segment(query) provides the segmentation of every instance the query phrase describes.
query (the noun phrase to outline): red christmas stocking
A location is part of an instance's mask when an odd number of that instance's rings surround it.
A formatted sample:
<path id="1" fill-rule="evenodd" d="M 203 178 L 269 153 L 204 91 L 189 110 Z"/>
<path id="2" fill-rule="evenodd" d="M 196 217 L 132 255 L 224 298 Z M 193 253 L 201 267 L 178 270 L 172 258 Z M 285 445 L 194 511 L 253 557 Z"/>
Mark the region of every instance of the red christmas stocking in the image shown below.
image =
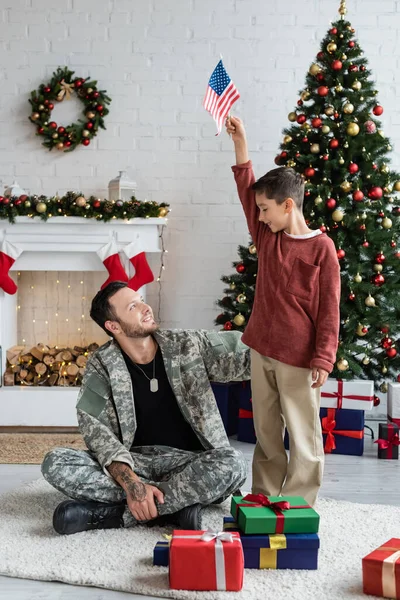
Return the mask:
<path id="1" fill-rule="evenodd" d="M 97 253 L 109 273 L 109 277 L 101 287 L 102 290 L 110 283 L 114 281 L 121 281 L 126 282 L 128 281 L 128 277 L 122 265 L 118 252 L 118 248 L 114 239 L 98 250 Z"/>
<path id="2" fill-rule="evenodd" d="M 148 264 L 139 235 L 137 238 L 127 246 L 123 250 L 126 255 L 133 266 L 135 270 L 135 275 L 128 281 L 128 286 L 135 291 L 136 291 L 148 283 L 150 283 L 154 280 L 154 276 Z"/>
<path id="3" fill-rule="evenodd" d="M 17 289 L 16 285 L 9 275 L 9 271 L 11 267 L 22 252 L 22 250 L 13 245 L 9 241 L 4 240 L 1 246 L 0 251 L 0 288 L 4 290 L 5 293 L 12 295 L 16 293 Z"/>

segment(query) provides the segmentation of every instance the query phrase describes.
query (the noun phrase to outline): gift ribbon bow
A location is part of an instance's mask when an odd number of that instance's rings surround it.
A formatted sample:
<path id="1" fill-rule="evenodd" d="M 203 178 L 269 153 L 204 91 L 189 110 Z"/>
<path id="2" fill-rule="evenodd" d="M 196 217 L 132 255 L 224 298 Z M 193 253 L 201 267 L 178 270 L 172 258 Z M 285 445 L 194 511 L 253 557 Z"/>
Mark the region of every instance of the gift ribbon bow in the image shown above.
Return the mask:
<path id="1" fill-rule="evenodd" d="M 174 535 L 173 538 L 186 539 L 198 539 L 199 541 L 208 543 L 215 540 L 215 554 L 216 576 L 216 586 L 218 591 L 226 591 L 226 581 L 225 560 L 223 542 L 232 543 L 236 541 L 241 542 L 240 538 L 235 536 L 230 533 L 222 531 L 220 532 L 216 532 L 209 529 L 201 535 L 188 535 L 182 536 L 178 535 Z"/>
<path id="2" fill-rule="evenodd" d="M 74 86 L 71 84 L 65 82 L 63 79 L 60 83 L 61 89 L 57 96 L 57 101 L 62 101 L 65 95 L 66 100 L 70 100 L 71 98 L 71 94 L 72 94 L 74 90 Z"/>
<path id="3" fill-rule="evenodd" d="M 388 440 L 380 438 L 373 443 L 377 443 L 380 450 L 388 450 L 387 458 L 391 459 L 393 456 L 393 448 L 396 446 L 400 446 L 400 441 L 398 432 L 395 432 L 395 428 L 392 424 L 388 424 Z"/>
<path id="4" fill-rule="evenodd" d="M 336 422 L 334 417 L 336 409 L 327 409 L 327 416 L 322 418 L 322 433 L 326 435 L 326 440 L 324 449 L 325 453 L 330 453 L 336 449 L 335 435 L 339 435 L 356 439 L 362 439 L 363 435 L 363 431 L 341 430 L 335 430 Z"/>
<path id="5" fill-rule="evenodd" d="M 390 551 L 395 552 L 383 560 L 382 571 L 382 584 L 383 596 L 389 598 L 397 598 L 397 590 L 395 572 L 395 566 L 397 562 L 400 558 L 400 550 L 395 548 L 387 547 L 380 547 L 379 550 Z"/>
<path id="6" fill-rule="evenodd" d="M 264 507 L 271 508 L 277 517 L 275 533 L 283 533 L 284 529 L 284 516 L 283 511 L 286 510 L 304 508 L 311 508 L 311 505 L 305 505 L 293 506 L 287 501 L 280 501 L 272 502 L 268 497 L 263 494 L 249 494 L 242 498 L 248 502 L 237 504 L 236 509 L 236 522 L 238 519 L 238 512 L 240 506 L 251 508 L 259 508 Z"/>
<path id="7" fill-rule="evenodd" d="M 321 391 L 321 397 L 332 398 L 337 398 L 337 404 L 336 408 L 338 409 L 342 408 L 343 399 L 367 401 L 369 402 L 373 401 L 373 396 L 372 396 L 346 395 L 343 394 L 343 380 L 337 380 L 338 388 L 337 392 L 327 392 Z"/>

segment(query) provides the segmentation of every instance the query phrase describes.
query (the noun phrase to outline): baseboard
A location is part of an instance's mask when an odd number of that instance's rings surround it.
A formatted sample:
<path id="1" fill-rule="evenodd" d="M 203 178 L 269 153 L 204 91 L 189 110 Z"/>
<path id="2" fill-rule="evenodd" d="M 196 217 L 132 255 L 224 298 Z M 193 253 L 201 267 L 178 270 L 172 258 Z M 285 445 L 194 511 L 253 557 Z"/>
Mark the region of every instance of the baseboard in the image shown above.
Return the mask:
<path id="1" fill-rule="evenodd" d="M 65 434 L 69 433 L 74 434 L 79 433 L 79 429 L 78 427 L 46 426 L 0 426 L 0 433 L 36 433 L 40 434 L 44 433 L 59 434 Z"/>

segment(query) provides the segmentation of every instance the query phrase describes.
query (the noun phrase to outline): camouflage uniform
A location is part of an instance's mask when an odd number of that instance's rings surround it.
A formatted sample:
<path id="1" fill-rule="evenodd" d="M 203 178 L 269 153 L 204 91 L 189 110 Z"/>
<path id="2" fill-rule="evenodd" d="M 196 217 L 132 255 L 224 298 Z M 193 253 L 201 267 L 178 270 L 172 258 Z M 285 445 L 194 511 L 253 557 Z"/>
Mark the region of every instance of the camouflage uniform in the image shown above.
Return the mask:
<path id="1" fill-rule="evenodd" d="M 125 500 L 125 492 L 111 477 L 107 468 L 114 461 L 127 463 L 143 482 L 155 485 L 165 493 L 164 504 L 159 506 L 159 514 L 168 514 L 195 503 L 209 504 L 227 496 L 244 483 L 247 470 L 244 455 L 230 447 L 209 381 L 224 382 L 250 379 L 250 363 L 249 350 L 241 341 L 240 332 L 214 332 L 187 330 L 160 330 L 153 335 L 161 349 L 168 378 L 180 409 L 202 444 L 204 451 L 192 452 L 161 446 L 132 447 L 136 429 L 136 418 L 131 378 L 118 344 L 112 340 L 96 351 L 88 361 L 77 404 L 78 423 L 89 452 L 63 448 L 55 449 L 46 455 L 42 465 L 43 476 L 50 484 L 70 497 L 80 500 L 94 500 L 110 503 Z M 124 516 L 126 526 L 136 523 L 127 508 Z"/>

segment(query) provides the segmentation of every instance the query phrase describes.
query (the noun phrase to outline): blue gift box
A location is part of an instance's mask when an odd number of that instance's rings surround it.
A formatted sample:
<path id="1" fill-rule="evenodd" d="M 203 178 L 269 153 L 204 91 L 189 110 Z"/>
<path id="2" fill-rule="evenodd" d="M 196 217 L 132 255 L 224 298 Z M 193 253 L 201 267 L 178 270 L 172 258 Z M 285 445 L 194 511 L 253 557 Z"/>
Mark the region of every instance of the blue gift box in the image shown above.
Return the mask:
<path id="1" fill-rule="evenodd" d="M 284 534 L 262 535 L 248 535 L 241 533 L 239 528 L 233 517 L 224 517 L 223 524 L 224 531 L 236 531 L 240 532 L 244 555 L 244 567 L 250 569 L 263 569 L 267 568 L 276 569 L 290 569 L 313 570 L 318 569 L 318 552 L 320 543 L 318 534 Z"/>
<path id="2" fill-rule="evenodd" d="M 169 554 L 170 542 L 166 540 L 157 542 L 153 552 L 153 566 L 169 566 Z"/>
<path id="3" fill-rule="evenodd" d="M 324 448 L 326 454 L 337 454 L 362 456 L 364 448 L 364 438 L 365 412 L 361 410 L 320 408 L 320 418 L 322 423 L 323 435 Z M 289 450 L 289 437 L 286 430 L 285 435 L 285 448 Z M 337 448 L 332 448 L 332 441 Z M 336 426 L 332 428 L 334 420 Z"/>

